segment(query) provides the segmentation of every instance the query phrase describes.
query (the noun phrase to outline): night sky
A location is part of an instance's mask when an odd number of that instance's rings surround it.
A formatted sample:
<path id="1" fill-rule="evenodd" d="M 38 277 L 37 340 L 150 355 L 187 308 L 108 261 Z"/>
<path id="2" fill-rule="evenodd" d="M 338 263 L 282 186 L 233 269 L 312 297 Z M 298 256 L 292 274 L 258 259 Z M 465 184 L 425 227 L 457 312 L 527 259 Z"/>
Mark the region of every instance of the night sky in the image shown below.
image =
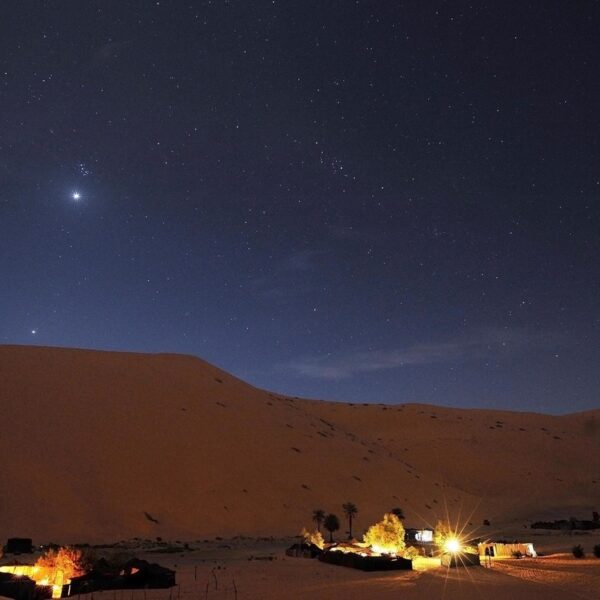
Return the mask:
<path id="1" fill-rule="evenodd" d="M 561 413 L 598 407 L 600 383 L 600 73 L 600 3 L 596 1 L 506 0 L 496 2 L 344 0 L 80 1 L 6 0 L 0 6 L 0 343 L 195 354 L 256 385 L 291 395 L 357 402 L 423 402 L 464 407 L 488 407 Z"/>

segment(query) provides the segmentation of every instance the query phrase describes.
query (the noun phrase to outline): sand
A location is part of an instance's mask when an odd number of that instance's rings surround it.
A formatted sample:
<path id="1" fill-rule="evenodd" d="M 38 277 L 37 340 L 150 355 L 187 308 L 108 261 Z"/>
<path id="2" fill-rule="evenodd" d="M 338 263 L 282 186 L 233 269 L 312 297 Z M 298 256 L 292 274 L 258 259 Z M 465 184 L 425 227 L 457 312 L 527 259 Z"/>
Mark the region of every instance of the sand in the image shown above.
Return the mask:
<path id="1" fill-rule="evenodd" d="M 195 540 L 218 535 L 294 535 L 309 522 L 315 507 L 342 515 L 341 503 L 353 501 L 359 508 L 354 531 L 362 531 L 394 506 L 403 508 L 408 526 L 427 526 L 448 515 L 453 523 L 490 538 L 509 528 L 528 539 L 533 532 L 527 528 L 533 519 L 590 518 L 600 499 L 600 410 L 564 416 L 485 410 L 463 410 L 421 405 L 356 405 L 292 398 L 257 389 L 197 358 L 177 355 L 150 355 L 20 346 L 0 346 L 0 405 L 2 413 L 0 488 L 0 539 L 25 535 L 39 542 L 96 542 L 135 538 Z"/>
<path id="2" fill-rule="evenodd" d="M 507 598 L 541 600 L 564 599 L 600 599 L 600 559 L 592 557 L 577 559 L 567 552 L 550 553 L 535 559 L 494 559 L 491 568 L 481 567 L 446 569 L 430 558 L 425 564 L 415 563 L 418 570 L 409 572 L 368 573 L 321 563 L 315 560 L 286 557 L 283 551 L 288 541 L 278 540 L 226 539 L 198 543 L 189 551 L 163 553 L 131 547 L 128 552 L 177 570 L 177 586 L 169 590 L 124 590 L 95 593 L 93 598 L 107 600 L 191 600 L 202 599 L 303 600 L 310 597 L 321 600 L 412 599 L 430 598 L 453 600 L 480 599 L 503 600 Z M 542 553 L 555 546 L 568 546 L 572 540 L 570 535 L 539 535 L 537 549 Z M 589 534 L 582 542 L 589 548 L 600 541 L 600 534 Z"/>
<path id="3" fill-rule="evenodd" d="M 226 544 L 231 546 L 226 557 L 219 553 L 222 542 L 207 544 L 203 550 L 177 556 L 161 556 L 160 562 L 177 568 L 180 588 L 177 592 L 181 598 L 204 598 L 208 587 L 208 598 L 235 598 L 235 587 L 239 598 L 296 599 L 311 597 L 324 599 L 408 598 L 482 599 L 530 598 L 537 599 L 600 598 L 600 559 L 592 557 L 579 560 L 566 552 L 554 553 L 535 559 L 494 559 L 491 568 L 478 567 L 451 569 L 435 566 L 435 559 L 414 572 L 367 573 L 321 563 L 315 560 L 288 558 L 283 554 L 281 545 L 275 543 L 271 546 L 231 541 Z M 570 547 L 572 537 L 565 535 L 538 535 L 538 551 L 544 552 L 553 547 Z M 600 540 L 600 534 L 589 534 L 582 543 L 589 549 Z M 166 594 L 157 592 L 155 600 L 166 600 Z M 273 556 L 273 560 L 256 560 L 256 556 L 264 558 Z"/>

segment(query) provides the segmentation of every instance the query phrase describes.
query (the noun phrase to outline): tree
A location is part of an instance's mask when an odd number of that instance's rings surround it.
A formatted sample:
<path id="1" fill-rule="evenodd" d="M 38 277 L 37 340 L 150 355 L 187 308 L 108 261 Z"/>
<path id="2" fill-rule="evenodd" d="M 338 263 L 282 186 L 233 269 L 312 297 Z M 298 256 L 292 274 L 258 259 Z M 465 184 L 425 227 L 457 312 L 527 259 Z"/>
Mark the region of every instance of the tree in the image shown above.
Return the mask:
<path id="1" fill-rule="evenodd" d="M 584 558 L 585 554 L 583 547 L 581 545 L 577 545 L 572 548 L 573 557 L 578 558 Z"/>
<path id="2" fill-rule="evenodd" d="M 320 532 L 321 526 L 325 518 L 325 512 L 321 509 L 315 509 L 313 512 L 312 518 L 313 522 L 315 522 L 317 527 L 317 531 Z"/>
<path id="3" fill-rule="evenodd" d="M 337 531 L 340 527 L 340 523 L 338 517 L 334 514 L 329 514 L 324 518 L 323 524 L 325 529 L 330 532 L 330 542 L 333 543 L 333 532 Z"/>
<path id="4" fill-rule="evenodd" d="M 440 550 L 443 550 L 444 546 L 448 539 L 453 536 L 452 531 L 448 522 L 444 520 L 438 520 L 434 532 L 434 542 Z"/>
<path id="5" fill-rule="evenodd" d="M 363 540 L 377 552 L 384 554 L 401 554 L 405 549 L 405 531 L 401 521 L 394 513 L 386 513 L 381 521 L 373 525 L 369 528 L 364 536 Z"/>
<path id="6" fill-rule="evenodd" d="M 61 572 L 71 577 L 75 577 L 85 574 L 87 565 L 86 563 L 87 557 L 84 557 L 82 550 L 72 547 L 61 547 L 55 550 L 50 549 L 42 556 L 38 559 L 35 565 L 40 571 L 53 572 Z"/>
<path id="7" fill-rule="evenodd" d="M 392 509 L 391 509 L 390 513 L 393 514 L 398 517 L 398 519 L 402 520 L 406 518 L 405 517 L 402 508 L 396 507 Z"/>
<path id="8" fill-rule="evenodd" d="M 318 531 L 313 532 L 307 531 L 304 527 L 301 532 L 301 536 L 304 544 L 317 546 L 321 551 L 324 547 L 324 542 L 322 534 Z"/>
<path id="9" fill-rule="evenodd" d="M 61 585 L 63 579 L 66 580 L 82 575 L 91 569 L 93 557 L 90 553 L 84 554 L 82 550 L 70 547 L 61 547 L 57 549 L 50 549 L 36 561 L 33 579 L 37 582 L 45 581 L 51 585 Z"/>
<path id="10" fill-rule="evenodd" d="M 358 512 L 358 510 L 355 504 L 351 502 L 344 503 L 342 506 L 344 513 L 348 520 L 349 526 L 349 539 L 353 538 L 352 537 L 352 527 L 353 517 L 355 517 Z"/>

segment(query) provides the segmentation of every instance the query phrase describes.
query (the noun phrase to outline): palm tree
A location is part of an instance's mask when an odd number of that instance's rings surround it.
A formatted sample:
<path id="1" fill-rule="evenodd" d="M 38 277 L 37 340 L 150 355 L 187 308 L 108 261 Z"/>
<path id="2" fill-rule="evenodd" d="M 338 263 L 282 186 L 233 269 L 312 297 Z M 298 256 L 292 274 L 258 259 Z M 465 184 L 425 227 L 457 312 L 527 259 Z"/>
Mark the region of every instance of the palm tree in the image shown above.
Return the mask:
<path id="1" fill-rule="evenodd" d="M 394 507 L 390 512 L 396 516 L 401 520 L 405 519 L 405 517 L 402 509 L 398 507 Z"/>
<path id="2" fill-rule="evenodd" d="M 344 504 L 343 503 L 342 507 L 347 518 L 349 523 L 349 539 L 353 538 L 352 537 L 352 525 L 353 517 L 355 517 L 358 512 L 358 510 L 355 504 L 351 502 L 348 502 Z"/>
<path id="3" fill-rule="evenodd" d="M 333 543 L 333 532 L 339 530 L 340 524 L 338 517 L 334 514 L 328 514 L 325 518 L 323 522 L 324 528 L 330 532 L 330 542 Z"/>
<path id="4" fill-rule="evenodd" d="M 312 518 L 313 522 L 315 522 L 317 526 L 317 529 L 320 533 L 320 528 L 325 518 L 325 512 L 321 509 L 314 509 L 313 512 Z"/>

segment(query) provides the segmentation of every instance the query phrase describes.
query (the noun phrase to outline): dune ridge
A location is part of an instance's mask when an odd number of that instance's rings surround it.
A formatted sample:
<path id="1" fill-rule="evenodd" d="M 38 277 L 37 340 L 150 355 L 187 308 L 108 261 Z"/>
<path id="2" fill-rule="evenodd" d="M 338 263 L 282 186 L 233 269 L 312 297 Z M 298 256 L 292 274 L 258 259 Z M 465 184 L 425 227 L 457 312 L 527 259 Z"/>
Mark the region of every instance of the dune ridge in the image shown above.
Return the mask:
<path id="1" fill-rule="evenodd" d="M 98 542 L 140 537 L 193 540 L 216 535 L 290 535 L 309 524 L 314 507 L 342 514 L 341 503 L 352 500 L 359 508 L 354 530 L 359 532 L 395 505 L 403 508 L 409 525 L 424 526 L 449 513 L 451 519 L 479 526 L 485 518 L 496 524 L 519 524 L 542 518 L 590 517 L 600 496 L 600 410 L 562 416 L 502 411 L 453 409 L 424 405 L 358 405 L 292 398 L 256 388 L 197 358 L 171 354 L 141 354 L 24 346 L 0 346 L 0 402 L 2 421 L 0 440 L 0 538 L 29 535 L 38 541 Z"/>

